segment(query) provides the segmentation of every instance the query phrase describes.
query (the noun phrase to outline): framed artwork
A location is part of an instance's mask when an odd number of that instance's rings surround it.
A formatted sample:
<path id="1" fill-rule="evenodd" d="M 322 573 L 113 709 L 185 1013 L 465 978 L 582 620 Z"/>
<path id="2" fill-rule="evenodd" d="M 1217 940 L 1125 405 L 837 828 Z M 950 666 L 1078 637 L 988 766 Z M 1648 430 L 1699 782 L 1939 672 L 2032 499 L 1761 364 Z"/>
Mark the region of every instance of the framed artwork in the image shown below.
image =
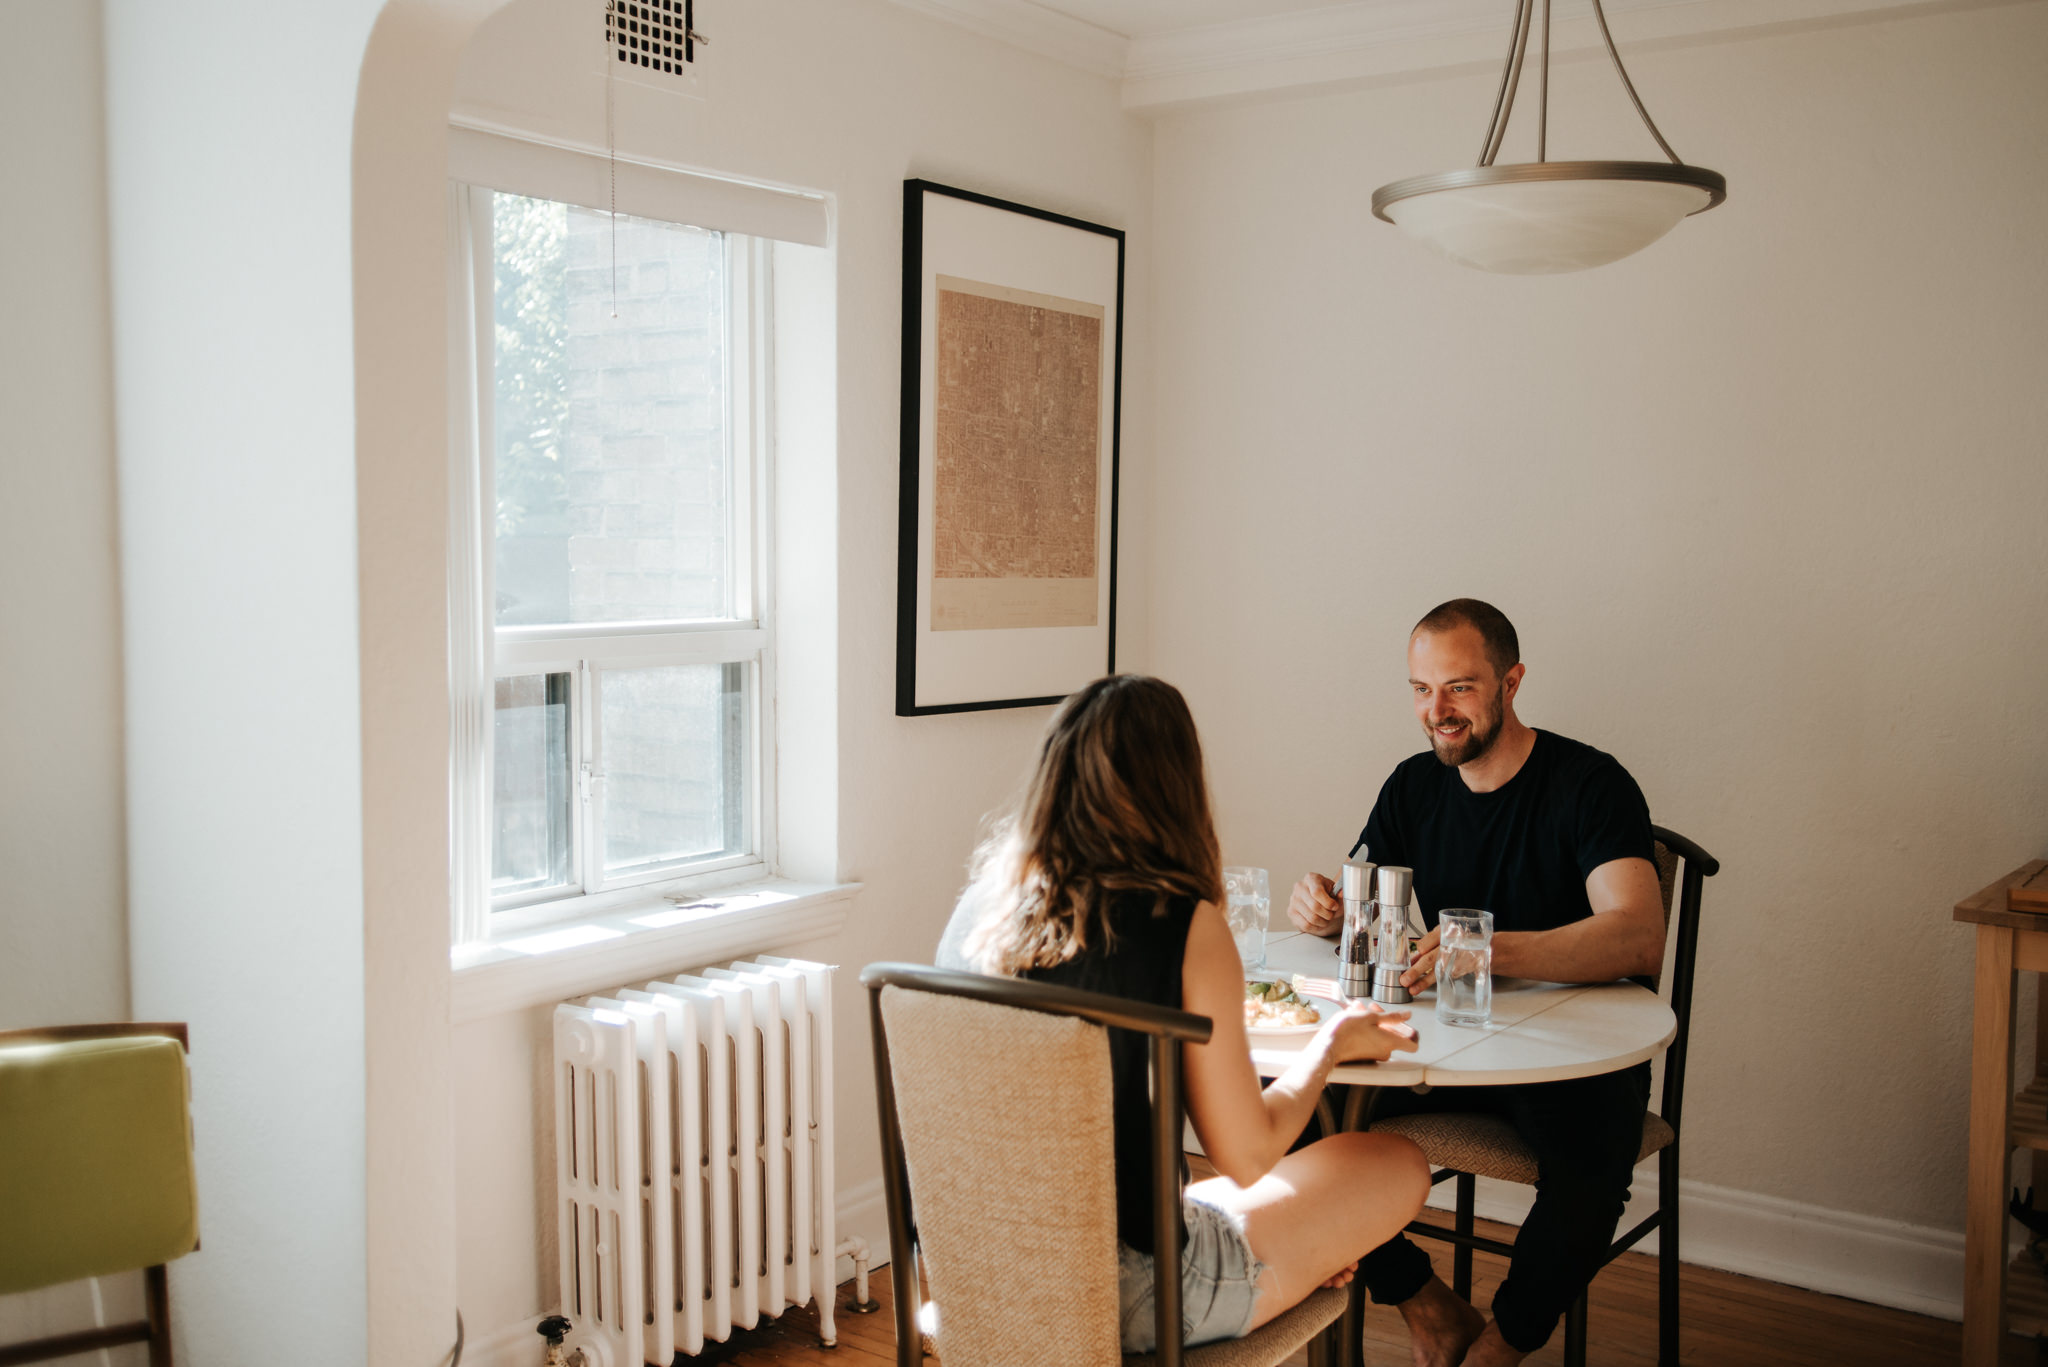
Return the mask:
<path id="1" fill-rule="evenodd" d="M 896 713 L 905 716 L 1051 704 L 1114 667 L 1124 232 L 1120 230 L 914 178 L 906 182 Z"/>

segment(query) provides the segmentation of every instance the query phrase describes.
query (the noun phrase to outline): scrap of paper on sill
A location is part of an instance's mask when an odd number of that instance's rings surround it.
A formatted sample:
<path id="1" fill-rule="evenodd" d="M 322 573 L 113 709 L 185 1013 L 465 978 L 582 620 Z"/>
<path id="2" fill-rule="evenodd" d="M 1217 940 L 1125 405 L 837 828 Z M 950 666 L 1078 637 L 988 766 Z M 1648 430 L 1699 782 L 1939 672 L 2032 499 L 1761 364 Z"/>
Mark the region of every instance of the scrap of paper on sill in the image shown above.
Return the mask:
<path id="1" fill-rule="evenodd" d="M 702 918 L 713 913 L 761 907 L 795 899 L 792 893 L 770 890 L 761 890 L 736 896 L 709 898 L 683 903 L 666 910 L 639 917 L 630 918 L 631 924 L 645 928 L 663 928 Z"/>

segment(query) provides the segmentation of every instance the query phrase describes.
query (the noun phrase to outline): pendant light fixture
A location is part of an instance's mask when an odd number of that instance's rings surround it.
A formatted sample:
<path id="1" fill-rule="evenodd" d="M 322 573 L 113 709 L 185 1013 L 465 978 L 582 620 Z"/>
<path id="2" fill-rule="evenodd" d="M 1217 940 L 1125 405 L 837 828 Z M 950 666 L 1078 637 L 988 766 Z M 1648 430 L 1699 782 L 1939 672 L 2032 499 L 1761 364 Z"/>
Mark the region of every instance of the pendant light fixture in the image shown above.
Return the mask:
<path id="1" fill-rule="evenodd" d="M 1726 180 L 1717 172 L 1683 163 L 1658 130 L 1632 84 L 1610 34 L 1600 0 L 1591 0 L 1593 13 L 1621 83 L 1668 161 L 1547 161 L 1547 108 L 1551 0 L 1517 0 L 1515 24 L 1480 159 L 1476 166 L 1404 179 L 1380 187 L 1372 197 L 1373 214 L 1467 265 L 1498 273 L 1539 274 L 1582 270 L 1621 259 L 1655 242 L 1685 217 L 1714 207 L 1726 197 Z M 1541 7 L 1537 160 L 1531 163 L 1495 165 L 1511 115 L 1539 2 Z"/>

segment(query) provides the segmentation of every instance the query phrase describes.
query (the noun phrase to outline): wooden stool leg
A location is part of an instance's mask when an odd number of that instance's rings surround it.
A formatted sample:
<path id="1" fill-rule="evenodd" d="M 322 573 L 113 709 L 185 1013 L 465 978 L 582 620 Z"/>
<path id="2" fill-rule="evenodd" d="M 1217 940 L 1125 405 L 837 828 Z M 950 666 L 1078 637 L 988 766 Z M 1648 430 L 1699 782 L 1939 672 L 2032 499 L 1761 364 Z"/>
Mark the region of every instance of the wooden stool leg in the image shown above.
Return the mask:
<path id="1" fill-rule="evenodd" d="M 1659 1193 L 1659 1367 L 1680 1367 L 1679 1326 L 1680 1304 L 1679 1274 L 1680 1258 L 1679 1160 L 1678 1141 L 1674 1141 L 1659 1152 L 1658 1161 Z"/>
<path id="2" fill-rule="evenodd" d="M 2005 1249 L 2013 1034 L 2014 931 L 1995 925 L 1977 926 L 1965 1237 L 1963 1367 L 1997 1367 L 2004 1337 Z"/>
<path id="3" fill-rule="evenodd" d="M 1585 1367 L 1587 1358 L 1587 1293 L 1582 1292 L 1567 1312 L 1565 1319 L 1564 1361 L 1567 1367 Z"/>
<path id="4" fill-rule="evenodd" d="M 145 1269 L 145 1284 L 148 1322 L 150 1327 L 148 1346 L 150 1367 L 173 1367 L 169 1303 L 166 1265 L 158 1264 Z"/>
<path id="5" fill-rule="evenodd" d="M 1474 1208 L 1476 1201 L 1476 1178 L 1473 1174 L 1460 1172 L 1455 1179 L 1455 1230 L 1459 1235 L 1469 1237 L 1474 1233 Z M 1454 1277 L 1453 1288 L 1458 1296 L 1469 1301 L 1472 1289 L 1473 1249 L 1468 1245 L 1455 1245 L 1453 1259 Z"/>

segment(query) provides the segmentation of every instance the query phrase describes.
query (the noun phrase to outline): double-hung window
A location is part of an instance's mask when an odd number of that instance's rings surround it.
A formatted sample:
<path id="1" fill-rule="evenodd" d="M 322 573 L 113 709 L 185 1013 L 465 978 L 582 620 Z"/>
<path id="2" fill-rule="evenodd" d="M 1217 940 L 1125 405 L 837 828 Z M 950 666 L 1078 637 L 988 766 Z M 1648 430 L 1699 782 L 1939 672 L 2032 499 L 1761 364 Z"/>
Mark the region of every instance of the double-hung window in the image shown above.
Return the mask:
<path id="1" fill-rule="evenodd" d="M 457 941 L 479 938 L 493 914 L 539 906 L 571 911 L 593 895 L 773 862 L 771 593 L 768 581 L 768 242 L 744 235 L 470 183 L 452 188 L 468 318 L 456 309 L 457 354 L 473 381 L 469 421 L 457 438 L 456 518 L 471 517 L 455 579 Z"/>

